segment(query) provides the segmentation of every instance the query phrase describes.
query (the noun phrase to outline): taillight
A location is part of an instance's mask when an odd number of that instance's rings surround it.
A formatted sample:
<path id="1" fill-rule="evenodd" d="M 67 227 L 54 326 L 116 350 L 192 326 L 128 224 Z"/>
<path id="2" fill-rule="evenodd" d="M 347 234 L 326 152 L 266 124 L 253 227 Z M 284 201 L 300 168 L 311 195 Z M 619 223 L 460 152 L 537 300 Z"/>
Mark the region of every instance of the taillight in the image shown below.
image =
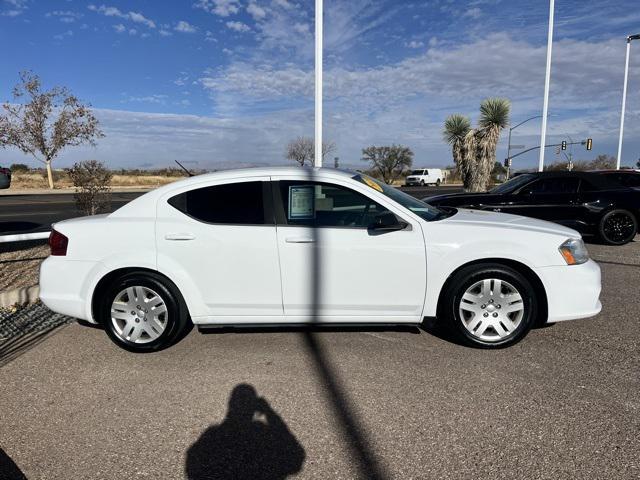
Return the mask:
<path id="1" fill-rule="evenodd" d="M 66 236 L 53 229 L 49 237 L 49 244 L 51 251 L 51 256 L 65 256 L 67 252 L 68 240 Z"/>

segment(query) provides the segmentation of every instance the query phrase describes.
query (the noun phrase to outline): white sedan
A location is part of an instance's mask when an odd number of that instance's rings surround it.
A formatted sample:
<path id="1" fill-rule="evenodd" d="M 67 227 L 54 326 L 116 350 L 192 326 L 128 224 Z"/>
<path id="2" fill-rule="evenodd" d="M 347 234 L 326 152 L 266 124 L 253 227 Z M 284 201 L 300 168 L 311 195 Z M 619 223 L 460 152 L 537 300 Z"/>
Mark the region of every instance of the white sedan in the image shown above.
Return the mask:
<path id="1" fill-rule="evenodd" d="M 590 259 L 578 232 L 552 223 L 494 212 L 436 208 L 362 174 L 329 169 L 265 168 L 226 171 L 189 178 L 151 191 L 110 214 L 57 222 L 50 238 L 51 256 L 43 262 L 40 274 L 40 298 L 51 310 L 101 325 L 118 346 L 137 352 L 155 351 L 173 344 L 193 325 L 204 326 L 300 324 L 420 324 L 427 317 L 436 317 L 468 344 L 488 348 L 510 345 L 523 338 L 534 324 L 595 316 L 600 310 L 600 267 Z"/>

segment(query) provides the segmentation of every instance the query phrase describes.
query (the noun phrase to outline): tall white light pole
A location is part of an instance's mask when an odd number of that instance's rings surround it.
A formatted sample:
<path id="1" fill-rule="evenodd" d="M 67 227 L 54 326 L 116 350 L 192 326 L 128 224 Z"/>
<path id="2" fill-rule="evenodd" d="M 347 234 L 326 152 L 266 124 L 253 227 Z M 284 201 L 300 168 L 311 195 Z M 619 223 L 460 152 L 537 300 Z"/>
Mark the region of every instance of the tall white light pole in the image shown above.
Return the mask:
<path id="1" fill-rule="evenodd" d="M 322 115 L 323 79 L 323 0 L 315 0 L 315 149 L 314 164 L 317 168 L 322 166 L 322 144 L 323 140 L 322 133 Z"/>
<path id="2" fill-rule="evenodd" d="M 539 164 L 538 171 L 543 171 L 544 167 L 544 161 L 546 137 L 548 106 L 548 102 L 550 82 L 551 63 L 553 38 L 554 14 L 554 0 L 550 0 L 550 7 L 548 33 L 547 55 L 546 64 L 545 83 L 543 107 L 541 133 L 541 139 L 539 157 Z"/>
<path id="3" fill-rule="evenodd" d="M 628 80 L 628 76 L 630 52 L 630 46 L 632 40 L 640 39 L 640 34 L 635 35 L 631 35 L 627 37 L 627 41 L 625 65 L 623 88 L 622 109 L 620 123 L 619 139 L 616 163 L 616 169 L 620 169 L 622 152 L 622 147 L 624 126 L 624 122 L 626 106 L 626 100 Z"/>

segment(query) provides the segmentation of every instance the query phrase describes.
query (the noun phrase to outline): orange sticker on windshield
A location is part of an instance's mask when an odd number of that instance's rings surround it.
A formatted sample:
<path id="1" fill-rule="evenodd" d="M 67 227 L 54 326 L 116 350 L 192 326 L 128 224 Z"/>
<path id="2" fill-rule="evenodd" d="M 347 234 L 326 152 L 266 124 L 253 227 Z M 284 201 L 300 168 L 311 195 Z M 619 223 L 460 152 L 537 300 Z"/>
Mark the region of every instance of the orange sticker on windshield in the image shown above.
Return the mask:
<path id="1" fill-rule="evenodd" d="M 382 187 L 375 182 L 370 179 L 366 177 L 361 177 L 364 183 L 371 187 L 372 188 L 382 193 L 383 193 L 383 191 Z"/>

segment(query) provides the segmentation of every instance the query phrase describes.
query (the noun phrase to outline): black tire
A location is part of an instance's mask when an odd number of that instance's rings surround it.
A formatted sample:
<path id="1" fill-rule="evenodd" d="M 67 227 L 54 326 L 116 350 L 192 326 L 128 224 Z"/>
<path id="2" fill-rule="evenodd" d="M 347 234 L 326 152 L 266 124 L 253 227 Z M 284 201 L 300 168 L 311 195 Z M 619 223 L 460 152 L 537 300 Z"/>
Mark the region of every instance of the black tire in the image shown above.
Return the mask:
<path id="1" fill-rule="evenodd" d="M 144 353 L 159 351 L 172 345 L 184 337 L 192 326 L 186 305 L 177 287 L 160 275 L 150 272 L 132 272 L 117 278 L 103 290 L 97 304 L 98 308 L 96 314 L 97 319 L 103 326 L 108 336 L 116 345 L 131 352 Z M 112 304 L 119 293 L 128 288 L 133 287 L 145 287 L 154 291 L 161 299 L 166 307 L 166 315 L 162 317 L 166 323 L 164 330 L 157 338 L 146 343 L 136 343 L 123 338 L 118 332 L 111 315 Z"/>
<path id="2" fill-rule="evenodd" d="M 438 178 L 435 185 L 437 186 L 435 187 L 439 187 L 441 184 L 441 180 L 439 179 Z"/>
<path id="3" fill-rule="evenodd" d="M 599 237 L 605 244 L 612 245 L 623 245 L 633 240 L 638 232 L 638 222 L 635 216 L 629 211 L 621 209 L 616 209 L 608 212 L 602 217 L 599 223 L 598 228 Z"/>
<path id="4" fill-rule="evenodd" d="M 425 185 L 425 184 L 424 180 L 421 180 L 420 182 L 420 186 L 424 187 Z"/>
<path id="5" fill-rule="evenodd" d="M 525 337 L 534 324 L 537 317 L 538 305 L 536 291 L 526 277 L 513 268 L 500 264 L 486 263 L 472 265 L 461 269 L 447 282 L 439 307 L 439 316 L 446 324 L 451 333 L 464 344 L 478 348 L 501 348 L 513 345 Z M 520 294 L 523 306 L 523 312 L 516 327 L 504 337 L 489 340 L 478 338 L 464 324 L 472 325 L 472 320 L 461 318 L 460 307 L 463 296 L 467 290 L 476 284 L 487 279 L 495 279 L 505 283 L 503 288 L 512 287 Z M 492 321 L 494 313 L 500 314 L 499 306 L 496 301 L 494 310 L 485 311 L 484 315 L 489 312 L 489 321 Z M 490 327 L 485 330 L 486 335 L 498 334 L 498 330 Z M 502 317 L 494 320 L 500 322 Z"/>

